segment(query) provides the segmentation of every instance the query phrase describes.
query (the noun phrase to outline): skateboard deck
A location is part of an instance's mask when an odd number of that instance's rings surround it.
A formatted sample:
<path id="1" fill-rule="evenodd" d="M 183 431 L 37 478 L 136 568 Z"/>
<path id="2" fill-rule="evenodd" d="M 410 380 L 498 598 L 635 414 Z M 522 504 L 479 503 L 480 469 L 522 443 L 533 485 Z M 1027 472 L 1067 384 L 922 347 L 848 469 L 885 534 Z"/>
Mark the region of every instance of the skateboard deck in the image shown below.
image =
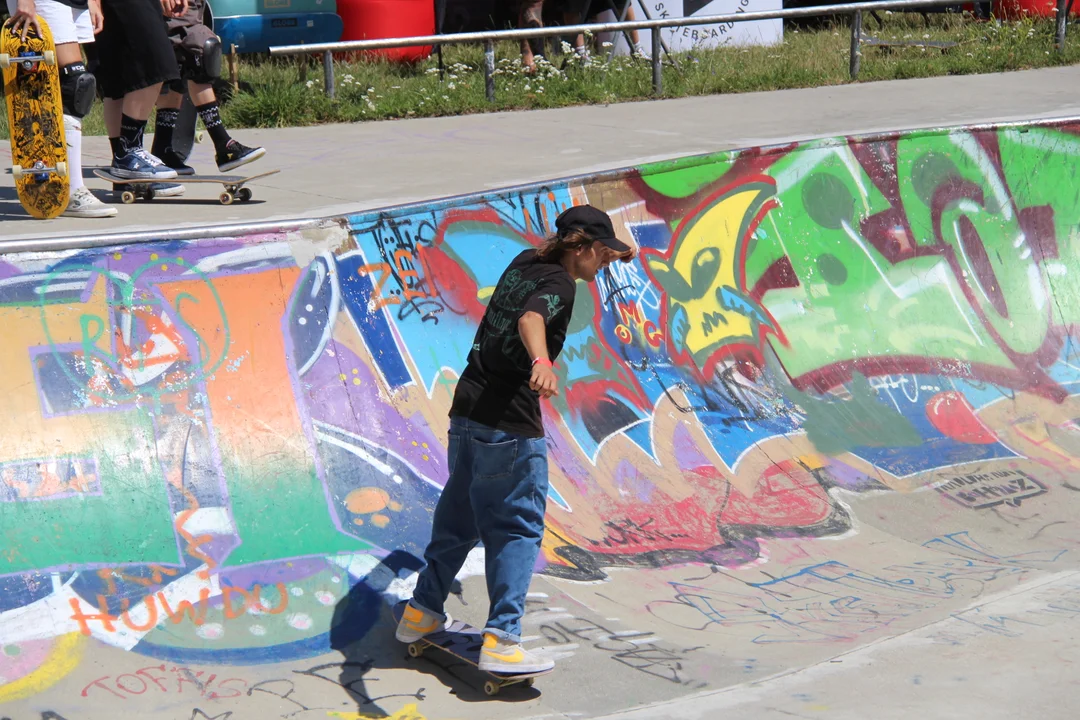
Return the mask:
<path id="1" fill-rule="evenodd" d="M 173 139 L 171 145 L 174 152 L 184 161 L 188 159 L 196 142 L 200 142 L 202 133 L 197 131 L 197 112 L 188 94 L 184 93 L 182 103 L 173 133 Z"/>
<path id="2" fill-rule="evenodd" d="M 121 199 L 124 204 L 131 204 L 137 199 L 154 200 L 155 194 L 152 185 L 156 183 L 214 183 L 222 185 L 224 190 L 219 197 L 219 202 L 226 206 L 236 201 L 247 202 L 253 198 L 251 189 L 244 186 L 249 182 L 279 173 L 279 169 L 249 176 L 237 175 L 188 175 L 166 180 L 154 180 L 125 178 L 115 175 L 108 168 L 98 168 L 93 171 L 95 176 L 115 184 L 130 187 L 121 191 Z"/>
<path id="3" fill-rule="evenodd" d="M 454 620 L 446 630 L 428 635 L 408 645 L 408 654 L 414 658 L 420 657 L 428 647 L 435 647 L 479 669 L 479 662 L 483 641 L 482 631 L 460 620 Z M 552 672 L 552 670 L 532 673 L 510 674 L 493 673 L 480 670 L 492 679 L 485 681 L 484 690 L 487 695 L 494 696 L 504 687 L 516 684 L 532 687 L 535 678 Z M 400 621 L 406 603 L 399 603 L 394 608 L 393 613 L 396 621 Z"/>
<path id="4" fill-rule="evenodd" d="M 20 202 L 31 216 L 42 219 L 54 218 L 62 214 L 68 205 L 70 188 L 67 170 L 67 155 L 59 77 L 52 35 L 45 21 L 38 17 L 41 29 L 40 36 L 30 27 L 24 42 L 13 30 L 10 18 L 0 29 L 0 67 L 2 71 L 12 154 L 12 172 Z"/>

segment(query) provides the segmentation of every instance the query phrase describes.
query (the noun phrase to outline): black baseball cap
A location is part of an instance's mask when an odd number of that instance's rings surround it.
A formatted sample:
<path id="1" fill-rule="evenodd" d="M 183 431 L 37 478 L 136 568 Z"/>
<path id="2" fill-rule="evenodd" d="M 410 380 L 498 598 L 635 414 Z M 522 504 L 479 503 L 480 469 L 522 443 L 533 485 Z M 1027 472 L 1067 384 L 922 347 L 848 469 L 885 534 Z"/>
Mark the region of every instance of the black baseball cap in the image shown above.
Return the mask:
<path id="1" fill-rule="evenodd" d="M 557 231 L 560 236 L 574 229 L 580 230 L 589 237 L 620 253 L 631 253 L 632 247 L 617 238 L 609 214 L 591 205 L 578 205 L 568 209 L 558 216 L 555 223 Z"/>

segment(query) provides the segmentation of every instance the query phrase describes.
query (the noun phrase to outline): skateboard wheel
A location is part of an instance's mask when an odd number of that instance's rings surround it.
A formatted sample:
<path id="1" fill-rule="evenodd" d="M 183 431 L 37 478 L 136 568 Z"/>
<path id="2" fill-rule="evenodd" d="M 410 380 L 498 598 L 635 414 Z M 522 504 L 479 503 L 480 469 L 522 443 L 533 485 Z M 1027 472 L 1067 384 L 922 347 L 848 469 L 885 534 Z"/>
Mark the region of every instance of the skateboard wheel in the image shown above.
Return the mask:
<path id="1" fill-rule="evenodd" d="M 237 194 L 238 197 L 241 202 L 246 202 L 250 201 L 253 195 L 251 190 L 248 188 L 240 188 Z"/>
<path id="2" fill-rule="evenodd" d="M 535 682 L 535 678 L 529 678 L 524 681 L 523 680 L 523 684 L 526 688 L 530 688 L 534 686 Z"/>
<path id="3" fill-rule="evenodd" d="M 485 694 L 489 696 L 494 696 L 499 693 L 500 687 L 496 682 L 490 680 L 485 682 L 484 689 Z"/>
<path id="4" fill-rule="evenodd" d="M 43 54 L 44 63 L 47 65 L 52 66 L 56 65 L 55 51 L 50 50 L 46 50 Z"/>
<path id="5" fill-rule="evenodd" d="M 0 53 L 0 69 L 7 69 L 11 64 L 11 56 L 7 53 Z"/>
<path id="6" fill-rule="evenodd" d="M 232 193 L 228 192 L 223 192 L 219 197 L 220 203 L 224 205 L 228 205 L 232 204 L 235 199 L 235 197 Z"/>
<path id="7" fill-rule="evenodd" d="M 56 168 L 57 174 L 61 177 L 68 177 L 68 168 L 66 162 L 61 161 L 57 163 Z"/>
<path id="8" fill-rule="evenodd" d="M 130 204 L 134 203 L 135 199 L 135 195 L 131 190 L 126 190 L 121 193 L 121 200 L 123 204 Z"/>
<path id="9" fill-rule="evenodd" d="M 412 643 L 408 645 L 407 649 L 409 657 L 415 658 L 419 658 L 423 653 L 423 647 L 418 643 Z"/>
<path id="10" fill-rule="evenodd" d="M 12 174 L 15 179 L 19 179 L 23 177 L 24 171 L 22 167 L 18 165 L 14 165 L 11 170 Z"/>

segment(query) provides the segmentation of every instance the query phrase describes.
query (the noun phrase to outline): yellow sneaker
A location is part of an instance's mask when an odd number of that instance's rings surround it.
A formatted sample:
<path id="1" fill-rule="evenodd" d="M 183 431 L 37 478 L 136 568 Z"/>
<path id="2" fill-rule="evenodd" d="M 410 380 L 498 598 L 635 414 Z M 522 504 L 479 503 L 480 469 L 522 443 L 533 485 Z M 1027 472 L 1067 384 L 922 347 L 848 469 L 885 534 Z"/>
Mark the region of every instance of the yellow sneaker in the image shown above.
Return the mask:
<path id="1" fill-rule="evenodd" d="M 523 648 L 521 644 L 501 639 L 490 633 L 484 633 L 484 640 L 479 662 L 479 668 L 484 671 L 493 673 L 510 674 L 540 673 L 553 669 L 554 661 L 541 658 Z"/>
<path id="2" fill-rule="evenodd" d="M 395 635 L 398 640 L 405 643 L 415 642 L 427 635 L 444 630 L 452 621 L 449 615 L 443 618 L 415 607 L 410 601 L 404 608 L 402 617 L 397 627 Z"/>

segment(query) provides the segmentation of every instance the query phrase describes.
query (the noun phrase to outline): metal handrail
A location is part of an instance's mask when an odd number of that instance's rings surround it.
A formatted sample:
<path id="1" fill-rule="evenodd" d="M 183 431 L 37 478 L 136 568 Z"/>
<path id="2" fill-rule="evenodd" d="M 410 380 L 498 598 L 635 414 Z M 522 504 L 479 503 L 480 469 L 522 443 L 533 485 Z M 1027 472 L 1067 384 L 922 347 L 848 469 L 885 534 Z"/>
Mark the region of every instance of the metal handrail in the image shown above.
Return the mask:
<path id="1" fill-rule="evenodd" d="M 269 48 L 270 55 L 277 56 L 321 52 L 342 52 L 430 45 L 472 43 L 490 40 L 513 40 L 574 35 L 586 32 L 616 32 L 702 25 L 835 14 L 848 14 L 858 11 L 896 10 L 932 6 L 958 5 L 960 0 L 881 0 L 874 2 L 857 2 L 770 11 L 740 12 L 718 15 L 599 23 L 434 35 L 349 41 L 303 45 L 274 46 Z"/>
<path id="2" fill-rule="evenodd" d="M 324 90 L 333 99 L 335 92 L 333 53 L 424 46 L 483 42 L 485 46 L 484 74 L 487 100 L 495 102 L 494 70 L 494 43 L 498 41 L 554 37 L 601 32 L 627 32 L 633 30 L 649 30 L 651 34 L 651 55 L 654 95 L 662 94 L 661 50 L 663 45 L 660 31 L 666 28 L 817 16 L 847 14 L 852 15 L 849 73 L 852 80 L 857 79 L 860 67 L 862 34 L 862 12 L 869 12 L 958 5 L 958 0 L 881 0 L 873 2 L 855 2 L 771 11 L 739 12 L 720 15 L 627 21 L 491 31 L 459 33 L 298 45 L 274 46 L 269 49 L 271 56 L 282 56 L 321 53 L 324 67 Z M 1058 52 L 1064 48 L 1065 22 L 1068 11 L 1066 0 L 1058 0 L 1055 42 Z"/>

